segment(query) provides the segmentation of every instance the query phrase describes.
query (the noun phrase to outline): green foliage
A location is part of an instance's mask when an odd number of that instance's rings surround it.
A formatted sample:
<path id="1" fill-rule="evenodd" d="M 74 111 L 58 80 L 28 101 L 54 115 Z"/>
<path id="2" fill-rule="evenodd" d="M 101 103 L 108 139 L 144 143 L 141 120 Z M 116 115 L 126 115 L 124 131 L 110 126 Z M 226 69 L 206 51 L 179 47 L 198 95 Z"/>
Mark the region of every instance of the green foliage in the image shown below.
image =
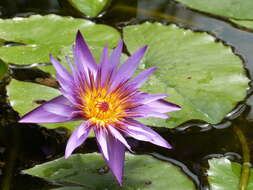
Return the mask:
<path id="1" fill-rule="evenodd" d="M 110 0 L 69 0 L 69 1 L 72 5 L 74 7 L 81 12 L 86 15 L 91 17 L 95 17 L 99 15 L 99 13 L 101 13 Z"/>
<path id="2" fill-rule="evenodd" d="M 233 162 L 225 158 L 214 158 L 210 160 L 209 161 L 210 168 L 207 173 L 208 175 L 208 180 L 210 184 L 211 190 L 238 190 L 239 188 L 240 179 L 241 169 L 242 168 L 240 164 Z M 246 190 L 253 190 L 253 170 L 251 169 L 250 173 L 250 177 L 248 186 Z"/>
<path id="3" fill-rule="evenodd" d="M 101 47 L 107 44 L 111 47 L 115 47 L 120 37 L 119 32 L 111 27 L 100 24 L 96 24 L 90 21 L 83 19 L 77 19 L 70 17 L 63 17 L 55 15 L 50 15 L 44 16 L 38 15 L 34 15 L 28 18 L 0 19 L 0 39 L 10 42 L 21 44 L 17 46 L 6 46 L 0 47 L 0 58 L 7 63 L 11 63 L 23 65 L 49 62 L 49 53 L 55 56 L 59 56 L 62 48 L 73 44 L 77 30 L 81 31 L 89 45 Z"/>
<path id="4" fill-rule="evenodd" d="M 101 155 L 95 153 L 91 154 L 76 154 L 67 159 L 62 158 L 40 165 L 38 165 L 33 168 L 23 171 L 28 174 L 61 182 L 70 182 L 84 185 L 84 188 L 71 187 L 61 188 L 61 190 L 86 190 L 87 188 L 100 190 L 104 189 L 117 190 L 159 190 L 196 190 L 194 183 L 177 167 L 169 163 L 163 162 L 155 159 L 150 156 L 142 155 L 136 155 L 126 154 L 124 183 L 123 187 L 120 187 L 112 175 L 109 171 L 103 173 L 105 165 Z"/>
<path id="5" fill-rule="evenodd" d="M 237 19 L 253 19 L 253 13 L 252 8 L 253 10 L 253 5 L 252 0 L 210 0 L 176 0 L 185 4 L 191 8 L 205 12 L 227 17 Z"/>
<path id="6" fill-rule="evenodd" d="M 150 80 L 145 84 L 142 90 L 152 93 L 166 93 L 171 95 L 166 99 L 181 106 L 182 110 L 170 114 L 172 117 L 166 120 L 153 118 L 149 119 L 142 119 L 143 122 L 148 125 L 173 128 L 184 122 L 194 119 L 201 120 L 214 124 L 220 122 L 224 117 L 228 113 L 234 108 L 237 103 L 245 98 L 249 80 L 246 76 L 241 59 L 232 52 L 231 48 L 220 43 L 215 42 L 215 38 L 205 33 L 196 33 L 189 30 L 181 29 L 173 25 L 166 26 L 158 23 L 146 23 L 139 25 L 128 26 L 123 29 L 123 35 L 128 50 L 132 53 L 140 47 L 144 45 L 148 45 L 148 50 L 139 69 L 140 70 L 152 67 L 157 67 L 158 69 L 152 76 Z"/>

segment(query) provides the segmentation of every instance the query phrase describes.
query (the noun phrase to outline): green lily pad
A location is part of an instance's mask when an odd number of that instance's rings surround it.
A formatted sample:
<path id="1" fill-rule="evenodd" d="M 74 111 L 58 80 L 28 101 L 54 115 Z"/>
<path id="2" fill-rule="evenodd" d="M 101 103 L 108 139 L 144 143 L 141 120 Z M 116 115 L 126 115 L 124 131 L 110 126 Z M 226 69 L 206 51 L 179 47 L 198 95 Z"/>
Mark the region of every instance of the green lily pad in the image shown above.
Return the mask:
<path id="1" fill-rule="evenodd" d="M 9 98 L 10 102 L 10 103 L 14 109 L 15 110 L 22 115 L 23 115 L 34 109 L 40 105 L 41 104 L 35 103 L 38 102 L 46 101 L 50 100 L 55 97 L 60 95 L 60 91 L 56 89 L 49 87 L 33 83 L 28 82 L 24 82 L 18 81 L 13 79 L 7 87 L 7 94 Z M 48 128 L 52 128 L 63 127 L 70 129 L 68 130 L 73 130 L 82 122 L 80 121 L 74 121 L 76 122 L 59 123 L 45 124 L 41 124 L 44 126 Z"/>
<path id="2" fill-rule="evenodd" d="M 72 5 L 74 7 L 81 12 L 86 15 L 91 17 L 95 17 L 99 15 L 99 13 L 101 13 L 110 0 L 69 0 L 69 1 Z"/>
<path id="3" fill-rule="evenodd" d="M 101 190 L 101 189 L 120 190 L 147 190 L 145 189 L 154 190 L 196 190 L 195 186 L 191 180 L 177 167 L 169 163 L 163 162 L 155 159 L 150 156 L 142 155 L 136 155 L 126 154 L 125 165 L 125 174 L 123 187 L 120 187 L 110 172 L 101 172 L 103 167 L 105 166 L 105 162 L 103 161 L 102 156 L 96 153 L 90 154 L 77 154 L 73 155 L 68 159 L 61 158 L 41 165 L 38 165 L 33 168 L 24 171 L 25 173 L 39 177 L 50 179 L 57 181 L 70 182 L 84 185 L 84 188 L 69 187 L 60 189 L 64 190 L 83 190 L 87 188 Z"/>
<path id="4" fill-rule="evenodd" d="M 70 17 L 65 17 L 54 15 L 40 16 L 42 15 L 34 15 L 26 18 L 0 19 L 0 39 L 10 42 L 16 43 L 16 46 L 11 45 L 0 47 L 0 58 L 7 63 L 11 63 L 23 65 L 49 62 L 49 53 L 59 57 L 61 48 L 72 45 L 73 41 L 74 41 L 77 30 L 80 30 L 90 46 L 103 46 L 106 44 L 111 48 L 115 47 L 120 37 L 119 32 L 112 27 L 100 24 L 96 24 L 90 21 L 83 19 L 77 19 Z"/>
<path id="5" fill-rule="evenodd" d="M 239 20 L 231 19 L 231 21 L 239 25 L 243 26 L 247 28 L 253 29 L 253 21 L 245 20 Z"/>
<path id="6" fill-rule="evenodd" d="M 148 82 L 144 85 L 142 90 L 152 93 L 168 93 L 170 96 L 166 99 L 181 106 L 182 110 L 176 112 L 170 113 L 171 117 L 168 120 L 151 118 L 152 119 L 142 119 L 141 121 L 148 125 L 173 128 L 189 120 L 202 120 L 212 124 L 217 124 L 235 107 L 237 103 L 245 98 L 249 80 L 246 76 L 242 61 L 238 56 L 234 55 L 230 47 L 226 46 L 219 42 L 215 42 L 215 38 L 205 33 L 194 32 L 176 27 L 175 25 L 166 26 L 159 23 L 147 23 L 139 25 L 134 25 L 123 28 L 123 35 L 128 50 L 132 53 L 140 47 L 144 45 L 148 45 L 148 50 L 139 69 L 140 70 L 152 67 L 157 67 L 158 69 L 151 77 Z"/>
<path id="7" fill-rule="evenodd" d="M 212 1 L 206 0 L 177 0 L 177 1 L 185 4 L 191 8 L 194 9 L 209 13 L 236 19 L 253 19 L 253 11 L 252 13 L 253 5 L 252 0 L 210 0 Z"/>
<path id="8" fill-rule="evenodd" d="M 226 158 L 215 158 L 208 161 L 210 166 L 210 168 L 207 173 L 208 175 L 208 180 L 210 184 L 211 190 L 238 190 L 240 181 L 241 170 L 242 166 L 238 163 L 232 162 Z M 252 190 L 253 188 L 253 171 L 251 168 L 249 182 L 248 186 L 246 190 Z"/>

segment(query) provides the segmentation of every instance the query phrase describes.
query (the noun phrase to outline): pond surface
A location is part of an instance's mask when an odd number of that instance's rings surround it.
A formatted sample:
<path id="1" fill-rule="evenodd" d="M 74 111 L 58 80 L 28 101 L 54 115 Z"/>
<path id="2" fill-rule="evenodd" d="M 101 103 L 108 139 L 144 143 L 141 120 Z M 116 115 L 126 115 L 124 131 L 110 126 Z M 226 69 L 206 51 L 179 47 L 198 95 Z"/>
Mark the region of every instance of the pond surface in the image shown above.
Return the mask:
<path id="1" fill-rule="evenodd" d="M 205 190 L 209 189 L 206 177 L 205 170 L 209 158 L 215 157 L 228 156 L 230 159 L 241 163 L 243 160 L 243 147 L 247 146 L 250 150 L 250 160 L 253 164 L 253 97 L 251 97 L 251 90 L 249 90 L 248 99 L 240 103 L 219 125 L 212 125 L 206 124 L 200 121 L 191 121 L 182 125 L 175 129 L 155 129 L 175 147 L 171 150 L 166 150 L 150 144 L 129 139 L 131 145 L 137 154 L 151 154 L 159 159 L 171 162 L 181 168 L 195 183 L 198 189 Z M 63 156 L 68 132 L 64 129 L 49 130 L 45 128 L 32 125 L 17 124 L 18 114 L 10 107 L 6 96 L 5 85 L 9 83 L 9 78 L 5 78 L 0 84 L 0 181 L 2 190 L 26 190 L 49 189 L 67 184 L 59 184 L 52 181 L 48 181 L 26 175 L 20 174 L 20 170 Z M 129 24 L 141 23 L 145 21 L 159 21 L 166 24 L 174 23 L 183 28 L 189 28 L 196 31 L 203 31 L 207 32 L 228 45 L 232 46 L 235 53 L 241 56 L 245 64 L 250 78 L 253 76 L 253 35 L 252 31 L 247 30 L 229 22 L 224 19 L 215 17 L 188 9 L 184 6 L 173 1 L 165 0 L 126 0 L 113 1 L 113 2 L 101 17 L 94 19 L 96 23 L 108 24 L 121 30 L 122 27 Z M 68 1 L 46 0 L 1 0 L 0 5 L 0 18 L 11 18 L 17 16 L 28 16 L 34 14 L 43 14 L 54 13 L 62 15 L 84 18 L 69 6 Z M 35 69 L 11 66 L 10 71 L 12 77 L 22 80 L 34 81 L 38 77 L 47 77 L 48 75 Z M 92 152 L 97 151 L 94 139 L 89 139 L 86 144 L 78 148 L 76 152 Z M 247 144 L 243 144 L 240 133 L 246 140 Z"/>

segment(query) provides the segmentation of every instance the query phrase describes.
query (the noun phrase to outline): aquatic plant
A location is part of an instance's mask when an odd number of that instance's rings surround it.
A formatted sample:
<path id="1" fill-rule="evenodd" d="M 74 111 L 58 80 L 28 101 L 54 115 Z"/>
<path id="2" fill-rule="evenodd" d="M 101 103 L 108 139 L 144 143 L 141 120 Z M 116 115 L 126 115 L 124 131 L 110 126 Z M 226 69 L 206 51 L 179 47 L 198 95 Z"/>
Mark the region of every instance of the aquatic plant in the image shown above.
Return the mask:
<path id="1" fill-rule="evenodd" d="M 50 59 L 57 72 L 56 76 L 60 86 L 61 95 L 45 103 L 22 117 L 19 122 L 24 123 L 54 123 L 78 120 L 85 120 L 79 127 L 75 129 L 68 141 L 65 153 L 65 158 L 68 158 L 76 147 L 80 146 L 88 137 L 91 130 L 95 132 L 97 143 L 107 164 L 116 178 L 120 185 L 122 185 L 123 169 L 124 164 L 125 146 L 131 151 L 131 149 L 124 137 L 126 135 L 142 141 L 147 141 L 159 146 L 167 148 L 171 148 L 170 144 L 157 133 L 134 119 L 141 118 L 156 117 L 166 119 L 168 118 L 167 112 L 181 110 L 178 105 L 163 100 L 168 94 L 151 94 L 139 91 L 141 86 L 157 68 L 150 68 L 133 77 L 132 76 L 147 49 L 146 45 L 134 53 L 120 66 L 120 58 L 122 53 L 123 41 L 120 41 L 110 56 L 108 54 L 108 48 L 106 45 L 101 56 L 100 64 L 97 64 L 90 51 L 80 32 L 78 32 L 76 38 L 76 42 L 73 48 L 74 60 L 74 65 L 67 56 L 66 58 L 73 73 L 71 73 L 65 68 L 55 59 L 51 55 Z"/>

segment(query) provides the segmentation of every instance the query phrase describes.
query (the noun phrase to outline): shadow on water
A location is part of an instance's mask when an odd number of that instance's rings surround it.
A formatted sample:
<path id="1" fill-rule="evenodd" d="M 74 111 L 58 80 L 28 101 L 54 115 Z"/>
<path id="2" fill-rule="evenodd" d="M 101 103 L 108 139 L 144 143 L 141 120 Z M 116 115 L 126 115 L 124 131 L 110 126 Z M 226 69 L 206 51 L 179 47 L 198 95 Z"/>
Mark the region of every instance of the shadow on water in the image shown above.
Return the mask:
<path id="1" fill-rule="evenodd" d="M 140 142 L 133 139 L 127 139 L 137 154 L 150 154 L 159 159 L 171 162 L 180 167 L 195 182 L 199 189 L 209 189 L 204 170 L 208 167 L 207 162 L 208 158 L 226 156 L 235 161 L 242 162 L 242 146 L 241 141 L 235 131 L 239 128 L 245 136 L 247 140 L 247 144 L 251 149 L 251 163 L 253 163 L 253 132 L 252 128 L 253 118 L 253 99 L 249 93 L 249 98 L 238 106 L 233 113 L 228 115 L 223 122 L 217 125 L 213 126 L 196 121 L 192 121 L 181 126 L 175 129 L 155 129 L 172 144 L 174 148 L 170 150 L 163 149 L 148 143 Z M 5 95 L 6 94 L 4 86 L 8 83 L 9 79 L 7 77 L 6 81 L 2 81 L 0 85 L 0 169 L 0 181 L 4 190 L 15 189 L 23 190 L 24 189 L 50 189 L 56 187 L 67 186 L 72 184 L 58 184 L 54 182 L 19 174 L 20 170 L 31 167 L 33 165 L 57 158 L 63 155 L 68 133 L 65 129 L 50 130 L 34 125 L 23 125 L 16 123 L 18 116 L 11 108 L 7 102 Z M 175 23 L 181 27 L 188 28 L 197 31 L 204 31 L 209 33 L 226 44 L 232 46 L 235 53 L 240 55 L 244 61 L 250 77 L 253 75 L 253 55 L 251 51 L 253 48 L 253 33 L 243 29 L 231 23 L 224 18 L 220 19 L 210 15 L 190 10 L 183 5 L 170 0 L 157 0 L 153 1 L 145 0 L 114 0 L 102 17 L 95 19 L 95 22 L 108 24 L 119 29 L 128 24 L 140 23 L 148 20 L 153 21 L 159 21 L 166 24 Z M 35 1 L 31 0 L 1 0 L 0 5 L 0 16 L 3 18 L 10 18 L 16 16 L 26 16 L 39 13 L 42 14 L 54 13 L 78 17 L 85 17 L 82 15 L 73 15 L 73 9 L 64 0 L 60 1 L 52 0 L 39 0 Z M 35 81 L 36 77 L 49 77 L 34 69 L 26 68 L 28 69 L 12 68 L 11 70 L 13 77 L 23 80 Z M 97 151 L 94 139 L 88 139 L 85 144 L 78 148 L 76 152 L 92 152 Z"/>

